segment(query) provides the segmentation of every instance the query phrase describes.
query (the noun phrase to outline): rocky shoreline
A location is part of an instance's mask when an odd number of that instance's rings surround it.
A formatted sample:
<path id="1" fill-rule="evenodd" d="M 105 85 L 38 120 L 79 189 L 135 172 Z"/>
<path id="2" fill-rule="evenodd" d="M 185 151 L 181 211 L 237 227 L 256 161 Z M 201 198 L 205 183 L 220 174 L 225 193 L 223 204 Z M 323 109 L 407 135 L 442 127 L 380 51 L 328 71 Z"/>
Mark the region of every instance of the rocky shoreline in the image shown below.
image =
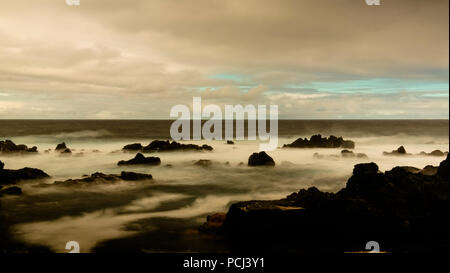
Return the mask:
<path id="1" fill-rule="evenodd" d="M 410 251 L 441 251 L 448 247 L 449 210 L 448 203 L 449 177 L 448 170 L 449 158 L 444 159 L 437 168 L 428 166 L 422 170 L 411 167 L 396 167 L 384 173 L 380 172 L 376 163 L 355 164 L 352 175 L 347 182 L 346 187 L 336 193 L 322 192 L 314 187 L 303 189 L 279 200 L 263 201 L 256 200 L 236 203 L 232 205 L 227 213 L 218 213 L 208 216 L 206 223 L 199 227 L 199 232 L 224 237 L 229 242 L 232 251 L 295 252 L 341 252 L 362 249 L 366 242 L 375 240 L 386 250 L 397 252 Z"/>

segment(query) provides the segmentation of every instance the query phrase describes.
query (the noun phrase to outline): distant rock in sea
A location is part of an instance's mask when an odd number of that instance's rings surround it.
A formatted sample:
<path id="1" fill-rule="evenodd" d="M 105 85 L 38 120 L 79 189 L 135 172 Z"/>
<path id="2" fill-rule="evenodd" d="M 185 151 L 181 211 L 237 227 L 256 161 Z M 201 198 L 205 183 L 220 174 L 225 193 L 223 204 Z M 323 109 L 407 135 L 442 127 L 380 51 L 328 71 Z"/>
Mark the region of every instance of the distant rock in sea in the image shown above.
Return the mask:
<path id="1" fill-rule="evenodd" d="M 390 152 L 388 152 L 384 151 L 383 154 L 384 155 L 402 156 L 407 155 L 411 155 L 407 153 L 405 148 L 402 146 L 400 146 L 400 147 L 396 149 L 398 150 L 394 150 Z"/>
<path id="2" fill-rule="evenodd" d="M 442 157 L 440 156 L 445 156 L 449 153 L 446 151 L 447 152 L 443 152 L 440 150 L 435 150 L 429 153 L 423 152 L 425 151 L 420 152 L 419 156 L 420 155 L 431 156 Z"/>
<path id="3" fill-rule="evenodd" d="M 248 166 L 275 166 L 275 163 L 272 157 L 271 157 L 266 153 L 263 150 L 262 152 L 256 153 L 254 153 L 249 157 L 248 162 Z"/>
<path id="4" fill-rule="evenodd" d="M 334 252 L 341 253 L 345 251 L 363 250 L 366 242 L 375 238 L 380 244 L 382 250 L 401 251 L 444 251 L 448 246 L 449 213 L 448 200 L 449 175 L 448 167 L 449 156 L 437 167 L 428 166 L 421 170 L 413 167 L 396 167 L 389 171 L 382 173 L 374 162 L 354 165 L 353 173 L 345 187 L 336 193 L 323 192 L 314 187 L 303 189 L 279 200 L 265 201 L 251 201 L 239 202 L 232 205 L 225 217 L 221 214 L 215 214 L 207 218 L 207 222 L 199 228 L 200 231 L 224 236 L 232 249 L 243 251 L 255 250 L 273 252 L 285 251 L 296 252 L 319 250 L 323 252 Z"/>
<path id="5" fill-rule="evenodd" d="M 234 145 L 234 142 L 230 140 L 227 140 L 226 144 L 230 145 Z"/>
<path id="6" fill-rule="evenodd" d="M 137 153 L 135 157 L 132 159 L 126 161 L 122 160 L 118 162 L 118 165 L 160 165 L 161 163 L 161 161 L 159 157 L 146 157 L 142 154 L 141 153 Z"/>
<path id="7" fill-rule="evenodd" d="M 6 140 L 4 141 L 0 141 L 0 153 L 37 153 L 38 151 L 36 146 L 34 146 L 30 148 L 27 147 L 29 146 L 22 144 L 16 145 L 15 143 L 10 140 Z"/>
<path id="8" fill-rule="evenodd" d="M 153 175 L 132 172 L 128 172 L 122 171 L 120 175 L 110 174 L 105 174 L 98 172 L 94 173 L 89 176 L 85 176 L 79 179 L 70 179 L 63 181 L 56 181 L 52 184 L 40 185 L 46 187 L 54 185 L 67 186 L 78 186 L 99 184 L 103 184 L 114 183 L 120 181 L 132 181 L 151 180 Z"/>
<path id="9" fill-rule="evenodd" d="M 23 168 L 18 170 L 4 169 L 4 163 L 0 161 L 0 184 L 3 185 L 11 184 L 15 184 L 20 181 L 27 180 L 42 179 L 50 177 L 50 176 L 41 170 L 33 168 Z"/>
<path id="10" fill-rule="evenodd" d="M 210 146 L 205 144 L 200 146 L 193 144 L 182 144 L 175 141 L 170 142 L 169 140 L 165 141 L 159 140 L 154 140 L 148 145 L 144 147 L 139 143 L 135 143 L 126 145 L 121 149 L 124 151 L 140 151 L 144 153 L 158 152 L 171 151 L 199 151 L 203 150 L 207 151 L 211 151 L 214 149 Z"/>
<path id="11" fill-rule="evenodd" d="M 338 148 L 351 149 L 355 148 L 355 143 L 350 140 L 345 140 L 341 137 L 337 137 L 332 135 L 329 137 L 323 137 L 319 134 L 311 136 L 309 140 L 306 138 L 299 138 L 290 144 L 283 145 L 283 148 Z"/>
<path id="12" fill-rule="evenodd" d="M 205 159 L 201 159 L 197 161 L 194 164 L 194 165 L 204 167 L 210 167 L 212 165 L 212 161 L 210 160 Z"/>
<path id="13" fill-rule="evenodd" d="M 57 144 L 56 148 L 54 149 L 57 151 L 62 151 L 66 149 L 67 149 L 67 147 L 64 141 L 63 143 Z"/>
<path id="14" fill-rule="evenodd" d="M 344 150 L 340 151 L 342 152 L 338 155 L 323 155 L 318 153 L 314 153 L 313 155 L 315 158 L 322 159 L 330 159 L 349 158 L 354 158 L 367 159 L 368 157 L 366 154 L 362 153 L 355 153 L 352 151 L 344 149 Z"/>

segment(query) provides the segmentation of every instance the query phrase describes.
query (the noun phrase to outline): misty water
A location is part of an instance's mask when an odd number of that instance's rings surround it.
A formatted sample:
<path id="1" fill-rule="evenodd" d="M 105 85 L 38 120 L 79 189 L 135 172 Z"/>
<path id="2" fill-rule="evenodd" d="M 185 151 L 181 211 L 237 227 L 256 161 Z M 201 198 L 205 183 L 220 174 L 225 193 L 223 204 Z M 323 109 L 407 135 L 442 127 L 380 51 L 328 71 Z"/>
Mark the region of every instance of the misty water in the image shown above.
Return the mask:
<path id="1" fill-rule="evenodd" d="M 333 134 L 356 142 L 355 153 L 366 153 L 368 159 L 332 157 L 340 154 L 341 149 L 293 149 L 279 148 L 268 153 L 276 163 L 275 167 L 247 167 L 248 156 L 259 150 L 259 141 L 235 141 L 235 145 L 229 145 L 222 141 L 182 141 L 182 143 L 209 144 L 215 149 L 210 152 L 163 152 L 145 155 L 160 156 L 162 164 L 158 166 L 117 166 L 117 161 L 131 159 L 135 154 L 120 151 L 124 145 L 137 142 L 146 145 L 155 139 L 168 139 L 170 121 L 1 121 L 0 140 L 10 139 L 19 144 L 38 147 L 39 153 L 31 155 L 0 155 L 7 169 L 30 167 L 42 169 L 52 177 L 43 181 L 23 182 L 19 184 L 23 191 L 21 196 L 5 196 L 0 199 L 1 209 L 15 239 L 24 243 L 46 246 L 57 252 L 66 252 L 65 247 L 67 241 L 78 241 L 82 252 L 97 251 L 191 252 L 214 251 L 227 251 L 227 244 L 198 233 L 197 227 L 205 221 L 207 215 L 216 212 L 226 212 L 233 202 L 255 199 L 265 200 L 282 198 L 299 189 L 314 186 L 321 190 L 335 192 L 345 186 L 355 164 L 365 162 L 376 162 L 382 172 L 397 166 L 411 166 L 422 168 L 428 165 L 438 165 L 445 157 L 416 155 L 422 151 L 429 152 L 434 150 L 449 151 L 448 120 L 424 121 L 280 121 L 278 146 L 289 143 L 300 137 L 309 137 L 316 132 L 326 136 Z M 124 170 L 154 175 L 153 180 L 73 187 L 50 185 L 55 181 L 77 178 L 97 172 L 108 174 L 118 174 Z M 397 149 L 401 144 L 405 147 L 410 156 L 385 156 L 382 152 Z M 72 151 L 72 155 L 62 155 L 54 151 L 57 144 L 64 141 Z M 209 168 L 193 165 L 198 159 L 210 159 L 213 163 Z M 326 156 L 320 159 L 313 157 L 314 152 Z M 41 187 L 42 182 L 51 186 Z"/>

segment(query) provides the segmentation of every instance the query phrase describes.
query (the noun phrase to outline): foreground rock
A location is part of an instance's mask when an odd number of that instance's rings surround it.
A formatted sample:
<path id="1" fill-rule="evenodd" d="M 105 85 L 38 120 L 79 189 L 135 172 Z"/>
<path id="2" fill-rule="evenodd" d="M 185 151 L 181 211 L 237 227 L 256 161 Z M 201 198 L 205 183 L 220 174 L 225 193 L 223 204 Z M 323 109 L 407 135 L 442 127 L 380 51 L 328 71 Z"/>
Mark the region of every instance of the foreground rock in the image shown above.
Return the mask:
<path id="1" fill-rule="evenodd" d="M 16 184 L 17 182 L 25 180 L 31 180 L 49 178 L 50 176 L 41 170 L 40 169 L 30 168 L 23 168 L 18 170 L 4 169 L 4 163 L 0 161 L 0 185 Z"/>
<path id="2" fill-rule="evenodd" d="M 134 157 L 135 158 L 126 161 L 122 160 L 118 162 L 118 165 L 160 165 L 161 163 L 161 161 L 159 157 L 145 157 L 143 154 L 139 153 Z"/>
<path id="3" fill-rule="evenodd" d="M 303 189 L 280 200 L 266 201 L 249 201 L 236 203 L 231 206 L 225 218 L 210 217 L 200 230 L 225 236 L 234 250 L 244 251 L 291 252 L 337 252 L 363 250 L 368 241 L 375 240 L 380 244 L 381 249 L 395 252 L 432 251 L 445 251 L 449 246 L 448 188 L 449 184 L 448 165 L 448 157 L 442 162 L 435 172 L 426 176 L 424 170 L 408 167 L 396 167 L 384 173 L 380 172 L 376 163 L 356 164 L 352 175 L 348 180 L 345 188 L 336 193 L 322 192 L 314 187 Z"/>
<path id="4" fill-rule="evenodd" d="M 350 140 L 345 140 L 341 137 L 336 137 L 332 135 L 328 138 L 322 137 L 319 133 L 318 135 L 313 135 L 309 140 L 306 138 L 299 138 L 290 144 L 283 145 L 283 148 L 289 147 L 290 148 L 337 148 L 352 149 L 355 147 L 355 143 Z"/>
<path id="5" fill-rule="evenodd" d="M 201 150 L 210 151 L 214 149 L 210 146 L 205 144 L 200 146 L 193 144 L 182 144 L 175 141 L 170 142 L 169 140 L 165 141 L 158 140 L 154 140 L 148 145 L 144 147 L 140 143 L 136 143 L 127 145 L 122 148 L 123 151 L 140 151 L 144 153 L 158 152 L 171 151 L 203 151 Z"/>
<path id="6" fill-rule="evenodd" d="M 4 141 L 0 141 L 0 153 L 6 153 L 4 154 L 15 153 L 37 153 L 38 151 L 36 146 L 31 147 L 33 148 L 28 148 L 27 145 L 21 144 L 17 145 L 13 142 L 10 140 L 6 140 Z"/>
<path id="7" fill-rule="evenodd" d="M 263 151 L 259 153 L 254 153 L 249 157 L 248 162 L 248 166 L 275 166 L 275 162 L 274 162 L 273 158 L 268 155 Z"/>
<path id="8" fill-rule="evenodd" d="M 74 186 L 78 186 L 98 184 L 105 184 L 114 183 L 120 181 L 132 181 L 151 180 L 153 175 L 132 172 L 128 172 L 122 171 L 120 175 L 110 174 L 105 174 L 98 172 L 90 175 L 90 176 L 78 179 L 71 179 L 64 181 L 55 181 L 52 185 Z M 51 184 L 45 184 L 44 186 L 51 186 Z"/>

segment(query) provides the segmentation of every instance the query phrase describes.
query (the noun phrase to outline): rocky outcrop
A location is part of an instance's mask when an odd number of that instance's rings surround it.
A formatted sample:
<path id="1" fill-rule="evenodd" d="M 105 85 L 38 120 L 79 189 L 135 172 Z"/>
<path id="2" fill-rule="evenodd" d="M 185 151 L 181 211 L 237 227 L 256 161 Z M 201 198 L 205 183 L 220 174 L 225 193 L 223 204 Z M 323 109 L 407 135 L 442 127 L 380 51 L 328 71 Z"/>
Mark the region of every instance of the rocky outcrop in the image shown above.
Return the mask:
<path id="1" fill-rule="evenodd" d="M 323 155 L 318 153 L 314 153 L 313 156 L 314 157 L 318 159 L 329 159 L 348 158 L 352 158 L 367 159 L 368 157 L 366 154 L 362 153 L 355 153 L 352 151 L 344 149 L 344 150 L 340 151 L 342 152 L 338 155 Z"/>
<path id="2" fill-rule="evenodd" d="M 388 152 L 384 151 L 383 154 L 384 155 L 400 156 L 409 155 L 406 151 L 406 149 L 402 146 L 400 146 L 400 147 L 395 150 L 394 150 L 390 152 Z"/>
<path id="3" fill-rule="evenodd" d="M 119 181 L 132 181 L 151 180 L 153 175 L 132 172 L 128 172 L 122 171 L 120 175 L 110 174 L 105 174 L 98 172 L 94 173 L 89 176 L 78 179 L 70 179 L 63 181 L 56 181 L 52 184 L 46 184 L 40 186 L 49 186 L 53 185 L 68 186 L 79 186 L 101 184 L 106 184 L 115 183 Z"/>
<path id="4" fill-rule="evenodd" d="M 230 145 L 234 145 L 234 142 L 230 140 L 227 140 L 226 144 Z"/>
<path id="5" fill-rule="evenodd" d="M 57 144 L 56 148 L 54 149 L 57 151 L 65 151 L 63 150 L 67 149 L 67 147 L 64 141 L 63 143 Z"/>
<path id="6" fill-rule="evenodd" d="M 210 160 L 205 159 L 201 159 L 197 161 L 194 164 L 194 165 L 204 167 L 210 167 L 212 165 L 212 161 Z"/>
<path id="7" fill-rule="evenodd" d="M 134 151 L 132 152 L 138 151 L 142 151 L 143 147 L 140 143 L 133 143 L 135 144 L 131 144 L 125 145 L 122 149 L 122 150 L 127 151 Z"/>
<path id="8" fill-rule="evenodd" d="M 161 161 L 159 157 L 146 157 L 142 154 L 141 153 L 137 153 L 135 157 L 132 159 L 126 161 L 122 160 L 118 162 L 118 165 L 160 165 L 161 163 Z"/>
<path id="9" fill-rule="evenodd" d="M 283 148 L 326 148 L 338 148 L 351 149 L 355 148 L 355 143 L 350 140 L 345 140 L 341 137 L 336 137 L 332 135 L 329 137 L 323 137 L 319 134 L 311 136 L 309 140 L 306 138 L 299 138 L 290 144 L 283 145 Z"/>
<path id="10" fill-rule="evenodd" d="M 0 161 L 0 166 L 2 166 L 2 168 L 0 168 L 0 185 L 15 184 L 20 181 L 27 180 L 31 180 L 49 178 L 50 176 L 41 170 L 40 169 L 30 168 L 23 168 L 18 170 L 4 169 L 4 165 L 5 164 Z"/>
<path id="11" fill-rule="evenodd" d="M 0 162 L 0 171 L 4 169 L 4 165 L 5 165 L 1 160 Z"/>
<path id="12" fill-rule="evenodd" d="M 183 151 L 187 150 L 198 151 L 204 150 L 207 151 L 211 151 L 214 149 L 210 146 L 205 144 L 200 146 L 199 145 L 191 144 L 182 144 L 175 141 L 170 142 L 169 140 L 165 141 L 158 140 L 154 140 L 148 145 L 144 147 L 142 151 L 147 153 L 148 152 L 153 152 L 174 151 Z"/>
<path id="13" fill-rule="evenodd" d="M 314 187 L 296 192 L 281 200 L 265 201 L 250 201 L 235 203 L 230 208 L 224 220 L 208 218 L 207 222 L 200 230 L 206 230 L 226 237 L 233 249 L 242 251 L 246 250 L 296 252 L 310 251 L 337 252 L 363 250 L 366 242 L 376 239 L 383 249 L 396 252 L 409 251 L 442 251 L 448 248 L 449 209 L 448 204 L 448 157 L 442 162 L 435 173 L 427 175 L 415 168 L 405 167 L 396 167 L 389 171 L 381 173 L 376 163 L 356 164 L 352 175 L 347 182 L 346 187 L 336 193 L 323 192 Z"/>
<path id="14" fill-rule="evenodd" d="M 274 162 L 273 158 L 268 155 L 263 151 L 262 152 L 256 153 L 254 153 L 249 157 L 248 162 L 248 166 L 275 166 L 275 162 Z"/>
<path id="15" fill-rule="evenodd" d="M 0 153 L 6 153 L 4 154 L 15 153 L 37 153 L 38 151 L 36 146 L 31 147 L 33 148 L 28 148 L 28 146 L 23 144 L 16 145 L 15 143 L 10 140 L 6 140 L 4 141 L 0 141 Z"/>
<path id="16" fill-rule="evenodd" d="M 440 150 L 435 150 L 429 153 L 423 151 L 418 155 L 430 156 L 434 156 L 438 157 L 445 156 L 449 153 L 447 152 L 443 152 Z"/>

